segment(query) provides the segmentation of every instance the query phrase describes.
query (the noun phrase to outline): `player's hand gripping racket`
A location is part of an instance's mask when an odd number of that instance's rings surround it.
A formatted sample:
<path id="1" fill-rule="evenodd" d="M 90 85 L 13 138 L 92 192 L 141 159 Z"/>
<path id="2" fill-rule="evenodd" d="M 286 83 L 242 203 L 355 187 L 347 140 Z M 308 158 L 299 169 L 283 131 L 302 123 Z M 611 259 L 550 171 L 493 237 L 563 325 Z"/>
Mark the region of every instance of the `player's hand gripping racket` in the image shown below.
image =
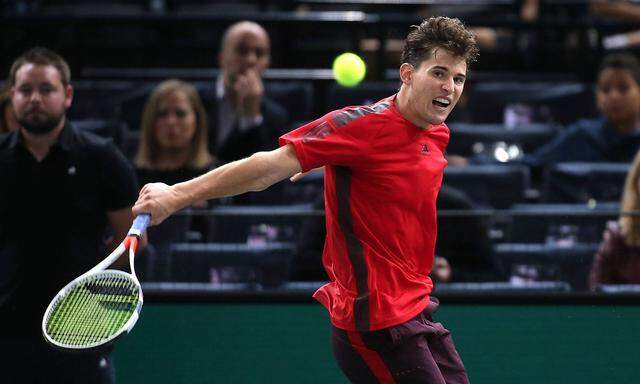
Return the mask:
<path id="1" fill-rule="evenodd" d="M 108 256 L 93 268 L 69 283 L 53 298 L 44 315 L 42 323 L 42 331 L 47 342 L 58 348 L 73 350 L 89 349 L 112 343 L 120 336 L 129 332 L 136 323 L 143 304 L 142 290 L 134 270 L 134 257 L 139 240 L 151 219 L 150 214 L 141 214 L 135 218 L 132 226 L 123 242 Z M 129 252 L 130 273 L 112 269 L 106 269 L 126 251 Z"/>

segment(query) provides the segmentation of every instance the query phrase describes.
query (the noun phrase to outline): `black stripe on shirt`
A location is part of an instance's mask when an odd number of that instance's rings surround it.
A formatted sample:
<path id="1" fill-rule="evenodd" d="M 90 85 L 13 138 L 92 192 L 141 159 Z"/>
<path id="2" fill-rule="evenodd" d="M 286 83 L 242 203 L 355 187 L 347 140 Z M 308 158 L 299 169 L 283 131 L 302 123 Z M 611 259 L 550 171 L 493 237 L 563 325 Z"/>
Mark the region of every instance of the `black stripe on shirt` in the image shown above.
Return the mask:
<path id="1" fill-rule="evenodd" d="M 370 294 L 368 284 L 368 273 L 366 264 L 364 258 L 363 247 L 359 239 L 355 236 L 353 228 L 353 219 L 351 213 L 350 197 L 352 173 L 350 169 L 346 167 L 335 167 L 336 181 L 336 193 L 338 205 L 338 221 L 346 241 L 348 256 L 351 262 L 356 278 L 356 288 L 357 294 L 354 303 L 354 313 L 356 328 L 361 331 L 368 331 L 370 322 L 369 309 L 370 306 L 369 301 Z"/>

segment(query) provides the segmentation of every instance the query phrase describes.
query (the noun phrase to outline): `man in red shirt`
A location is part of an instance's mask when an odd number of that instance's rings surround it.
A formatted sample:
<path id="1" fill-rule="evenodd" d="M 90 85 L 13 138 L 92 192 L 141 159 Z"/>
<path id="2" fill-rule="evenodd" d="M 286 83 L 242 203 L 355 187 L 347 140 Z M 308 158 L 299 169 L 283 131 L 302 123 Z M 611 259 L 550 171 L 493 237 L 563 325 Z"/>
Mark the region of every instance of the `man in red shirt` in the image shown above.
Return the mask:
<path id="1" fill-rule="evenodd" d="M 429 276 L 433 266 L 436 235 L 436 200 L 446 163 L 444 152 L 449 139 L 449 130 L 444 122 L 462 93 L 468 66 L 478 55 L 475 38 L 458 19 L 435 17 L 413 26 L 406 39 L 399 72 L 402 84 L 398 93 L 370 106 L 345 107 L 280 137 L 280 149 L 269 152 L 259 152 L 245 159 L 225 165 L 191 181 L 174 185 L 150 184 L 144 187 L 133 211 L 152 213 L 153 223 L 158 223 L 174 212 L 196 201 L 260 190 L 286 178 L 321 166 L 325 166 L 325 201 L 327 232 L 323 261 L 331 281 L 313 294 L 329 311 L 333 328 L 333 350 L 338 364 L 353 383 L 468 383 L 465 369 L 447 330 L 430 318 L 439 303 L 429 296 L 434 286 Z"/>

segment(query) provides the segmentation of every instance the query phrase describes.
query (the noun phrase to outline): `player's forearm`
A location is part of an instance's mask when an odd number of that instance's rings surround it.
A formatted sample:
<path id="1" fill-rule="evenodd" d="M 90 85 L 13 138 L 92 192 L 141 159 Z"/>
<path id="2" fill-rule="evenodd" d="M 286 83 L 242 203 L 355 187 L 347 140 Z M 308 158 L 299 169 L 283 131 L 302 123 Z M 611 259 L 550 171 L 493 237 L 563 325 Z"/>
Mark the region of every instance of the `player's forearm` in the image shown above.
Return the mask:
<path id="1" fill-rule="evenodd" d="M 159 224 L 170 215 L 179 210 L 200 201 L 235 195 L 250 191 L 260 191 L 277 182 L 293 175 L 302 170 L 292 145 L 287 145 L 269 152 L 259 152 L 248 158 L 227 164 L 211 171 L 206 174 L 192 180 L 171 186 L 161 183 L 148 184 L 144 186 L 136 203 L 132 209 L 133 214 L 147 213 L 151 215 L 153 225 Z"/>
<path id="2" fill-rule="evenodd" d="M 291 176 L 287 171 L 281 171 L 272 161 L 272 153 L 264 152 L 259 152 L 247 158 L 226 164 L 192 180 L 174 185 L 174 189 L 179 202 L 179 209 L 189 206 L 199 201 L 237 195 L 242 193 L 260 191 L 285 178 Z"/>

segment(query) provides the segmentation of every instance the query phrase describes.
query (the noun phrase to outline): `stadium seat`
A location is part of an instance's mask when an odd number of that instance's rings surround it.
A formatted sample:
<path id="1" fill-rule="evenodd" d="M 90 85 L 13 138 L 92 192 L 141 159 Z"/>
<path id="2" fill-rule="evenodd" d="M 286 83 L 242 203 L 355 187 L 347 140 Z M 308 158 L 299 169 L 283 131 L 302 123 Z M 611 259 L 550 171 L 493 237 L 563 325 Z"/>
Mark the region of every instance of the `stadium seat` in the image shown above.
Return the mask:
<path id="1" fill-rule="evenodd" d="M 574 290 L 586 289 L 588 272 L 592 263 L 593 257 L 598 248 L 598 243 L 577 243 L 570 246 L 561 246 L 549 244 L 514 243 L 495 244 L 494 255 L 496 264 L 502 274 L 511 279 L 526 279 L 547 281 L 552 280 L 568 282 Z"/>
<path id="2" fill-rule="evenodd" d="M 149 251 L 145 253 L 146 260 L 144 274 L 144 280 L 149 281 L 161 281 L 166 280 L 169 276 L 169 267 L 170 248 L 173 243 L 184 243 L 187 239 L 187 234 L 190 228 L 192 219 L 190 215 L 185 213 L 170 216 L 158 225 L 149 227 L 147 230 Z"/>
<path id="3" fill-rule="evenodd" d="M 318 200 L 318 196 L 323 196 L 324 190 L 324 172 L 311 172 L 296 182 L 291 182 L 288 180 L 283 180 L 283 203 L 298 204 L 311 204 Z"/>
<path id="4" fill-rule="evenodd" d="M 174 13 L 188 15 L 198 15 L 210 13 L 233 12 L 240 12 L 255 13 L 260 12 L 264 2 L 252 0 L 218 0 L 214 1 L 192 0 L 179 0 L 181 1 L 169 2 L 168 8 Z"/>
<path id="5" fill-rule="evenodd" d="M 291 122 L 308 121 L 313 118 L 312 114 L 314 106 L 314 89 L 313 84 L 309 81 L 265 81 L 265 94 L 285 108 L 288 113 Z"/>
<path id="6" fill-rule="evenodd" d="M 209 233 L 206 239 L 211 242 L 234 243 L 254 242 L 294 241 L 298 234 L 296 230 L 306 218 L 314 214 L 314 210 L 312 204 L 291 204 L 287 205 L 252 205 L 242 206 L 236 205 L 216 206 L 207 218 Z"/>
<path id="7" fill-rule="evenodd" d="M 602 201 L 619 201 L 621 196 L 629 166 L 627 163 L 600 163 L 570 162 L 556 164 L 549 169 L 544 178 L 542 197 L 545 202 L 587 203 L 591 200 Z"/>
<path id="8" fill-rule="evenodd" d="M 480 296 L 485 296 L 495 294 L 522 294 L 539 293 L 562 292 L 567 292 L 571 290 L 571 286 L 567 282 L 559 281 L 535 281 L 524 284 L 515 284 L 508 282 L 478 282 L 456 283 L 440 283 L 435 285 L 434 294 L 445 294 L 449 295 L 458 294 L 462 294 L 466 295 L 473 294 L 477 294 Z"/>
<path id="9" fill-rule="evenodd" d="M 126 122 L 130 130 L 137 132 L 139 131 L 144 107 L 149 96 L 157 84 L 156 82 L 137 81 L 133 82 L 130 82 L 130 87 L 127 92 L 119 95 L 116 101 L 118 108 L 120 120 L 121 119 Z"/>
<path id="10" fill-rule="evenodd" d="M 514 204 L 511 209 L 507 238 L 509 242 L 546 243 L 544 242 L 555 243 L 591 243 L 600 241 L 606 222 L 617 218 L 619 210 L 619 203 L 615 202 L 599 203 L 594 206 L 583 204 L 556 203 Z"/>
<path id="11" fill-rule="evenodd" d="M 367 105 L 372 104 L 384 98 L 395 94 L 399 89 L 400 85 L 399 81 L 387 81 L 383 82 L 364 82 L 353 88 L 340 86 L 336 82 L 329 87 L 325 105 L 328 108 L 326 112 L 348 106 L 359 105 Z"/>
<path id="12" fill-rule="evenodd" d="M 67 117 L 72 120 L 89 119 L 113 119 L 118 117 L 119 98 L 130 91 L 135 84 L 130 81 L 104 80 L 74 80 L 72 84 L 74 91 L 74 96 L 72 104 L 70 108 L 67 112 Z M 128 124 L 130 121 L 123 120 Z"/>
<path id="13" fill-rule="evenodd" d="M 113 120 L 91 119 L 86 119 L 82 120 L 70 120 L 71 124 L 78 129 L 83 131 L 87 131 L 102 137 L 112 139 L 117 146 L 122 150 L 124 147 L 125 138 L 127 135 L 127 128 L 125 124 L 121 122 Z"/>
<path id="14" fill-rule="evenodd" d="M 41 14 L 64 15 L 76 15 L 99 14 L 107 16 L 124 15 L 139 15 L 146 10 L 147 1 L 132 1 L 120 0 L 116 1 L 104 0 L 94 0 L 90 1 L 74 0 L 69 1 L 67 0 L 49 0 L 45 2 L 31 2 L 36 4 L 31 6 L 32 10 Z"/>
<path id="15" fill-rule="evenodd" d="M 256 288 L 276 288 L 288 279 L 290 262 L 295 248 L 292 243 L 271 243 L 260 246 L 251 246 L 246 244 L 194 243 L 180 243 L 171 245 L 170 281 L 209 282 L 218 284 L 231 283 L 250 283 Z"/>
<path id="16" fill-rule="evenodd" d="M 484 207 L 502 209 L 508 208 L 513 204 L 525 201 L 527 191 L 530 187 L 530 175 L 529 170 L 526 166 L 511 164 L 501 165 L 471 165 L 463 167 L 449 167 L 445 169 L 443 184 L 462 190 L 477 204 Z"/>
<path id="17" fill-rule="evenodd" d="M 473 121 L 477 123 L 502 123 L 505 119 L 505 110 L 507 106 L 517 104 L 525 105 L 531 108 L 532 121 L 554 121 L 565 125 L 575 121 L 576 117 L 585 118 L 596 116 L 596 110 L 594 102 L 594 89 L 592 84 L 576 82 L 546 82 L 496 81 L 494 82 L 479 82 L 474 84 L 469 95 L 468 107 L 473 117 Z"/>
<path id="18" fill-rule="evenodd" d="M 556 135 L 558 131 L 558 126 L 551 124 L 530 124 L 517 126 L 513 128 L 508 128 L 502 124 L 483 124 L 461 123 L 450 123 L 448 125 L 451 131 L 451 137 L 447 152 L 451 154 L 466 156 L 471 156 L 477 153 L 479 143 L 483 148 L 487 148 L 496 143 L 503 142 L 509 145 L 517 145 L 522 149 L 524 153 L 531 153 L 536 149 L 553 139 Z"/>
<path id="19" fill-rule="evenodd" d="M 640 285 L 636 284 L 602 284 L 595 287 L 595 290 L 600 293 L 607 294 L 616 295 L 627 294 L 636 295 L 640 294 Z"/>
<path id="20" fill-rule="evenodd" d="M 137 152 L 140 139 L 140 132 L 136 130 L 137 131 L 130 130 L 126 130 L 123 139 L 122 145 L 121 147 L 123 152 L 128 159 L 133 160 Z"/>

